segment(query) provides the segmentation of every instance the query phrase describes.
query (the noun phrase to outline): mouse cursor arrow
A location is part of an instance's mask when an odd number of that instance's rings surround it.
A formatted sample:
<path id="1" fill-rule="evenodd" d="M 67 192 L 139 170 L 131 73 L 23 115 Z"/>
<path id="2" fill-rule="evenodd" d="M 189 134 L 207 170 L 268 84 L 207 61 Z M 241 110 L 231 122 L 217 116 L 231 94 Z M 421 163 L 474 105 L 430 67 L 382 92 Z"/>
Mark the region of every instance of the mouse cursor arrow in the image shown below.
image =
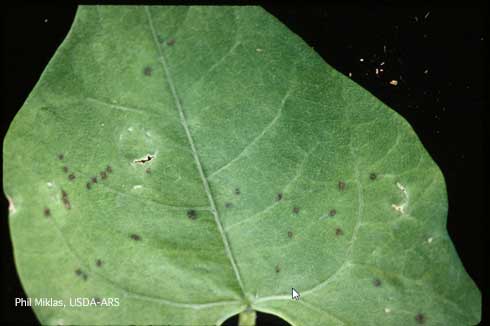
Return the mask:
<path id="1" fill-rule="evenodd" d="M 292 299 L 295 300 L 299 300 L 300 296 L 299 292 L 297 291 L 293 288 L 292 289 Z"/>

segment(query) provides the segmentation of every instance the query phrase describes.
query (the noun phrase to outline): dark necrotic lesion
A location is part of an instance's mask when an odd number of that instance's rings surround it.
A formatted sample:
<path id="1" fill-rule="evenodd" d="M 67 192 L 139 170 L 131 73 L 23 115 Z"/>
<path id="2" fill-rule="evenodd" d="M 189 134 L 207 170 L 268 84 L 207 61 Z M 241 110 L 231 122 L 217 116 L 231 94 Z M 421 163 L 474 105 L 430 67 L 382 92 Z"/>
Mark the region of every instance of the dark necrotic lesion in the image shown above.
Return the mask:
<path id="1" fill-rule="evenodd" d="M 195 220 L 197 217 L 197 212 L 195 210 L 191 209 L 192 210 L 188 210 L 187 213 L 187 217 L 192 220 Z"/>
<path id="2" fill-rule="evenodd" d="M 131 234 L 130 237 L 132 240 L 139 241 L 141 240 L 141 236 L 137 234 Z"/>

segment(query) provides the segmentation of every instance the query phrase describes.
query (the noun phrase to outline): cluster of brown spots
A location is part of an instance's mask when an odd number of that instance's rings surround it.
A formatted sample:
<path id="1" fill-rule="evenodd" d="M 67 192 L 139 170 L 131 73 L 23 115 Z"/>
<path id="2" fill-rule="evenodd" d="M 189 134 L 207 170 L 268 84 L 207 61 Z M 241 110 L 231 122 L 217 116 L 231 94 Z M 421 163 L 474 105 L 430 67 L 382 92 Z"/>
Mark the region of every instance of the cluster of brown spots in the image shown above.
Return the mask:
<path id="1" fill-rule="evenodd" d="M 225 208 L 229 208 L 233 207 L 233 204 L 229 202 L 226 202 L 225 204 Z"/>
<path id="2" fill-rule="evenodd" d="M 279 265 L 276 265 L 275 268 L 275 272 L 277 273 L 281 272 L 279 271 L 281 270 Z"/>
<path id="3" fill-rule="evenodd" d="M 71 204 L 68 198 L 68 195 L 66 191 L 65 190 L 61 190 L 61 196 L 62 194 L 61 198 L 64 205 L 66 209 L 70 209 L 71 208 Z"/>
<path id="4" fill-rule="evenodd" d="M 424 314 L 420 313 L 418 313 L 415 317 L 415 321 L 419 324 L 425 324 L 426 320 L 426 318 Z"/>
<path id="5" fill-rule="evenodd" d="M 346 184 L 344 181 L 339 181 L 338 184 L 338 189 L 341 191 L 345 190 Z"/>
<path id="6" fill-rule="evenodd" d="M 80 277 L 85 281 L 87 280 L 88 276 L 86 273 L 79 268 L 75 270 L 75 274 Z"/>
<path id="7" fill-rule="evenodd" d="M 276 201 L 281 201 L 283 197 L 283 195 L 280 191 L 280 193 L 277 193 L 276 197 Z"/>
<path id="8" fill-rule="evenodd" d="M 104 180 L 108 178 L 108 173 L 112 173 L 113 171 L 112 167 L 109 165 L 108 164 L 104 171 L 99 172 L 100 178 L 102 180 Z M 89 191 L 92 187 L 92 184 L 96 184 L 98 183 L 98 179 L 97 176 L 92 176 L 88 182 L 86 183 L 86 187 Z"/>
<path id="9" fill-rule="evenodd" d="M 152 74 L 152 68 L 150 66 L 146 66 L 143 71 L 144 75 L 147 76 L 151 76 Z"/>
<path id="10" fill-rule="evenodd" d="M 95 263 L 97 267 L 101 267 L 103 263 L 101 259 L 96 259 Z"/>
<path id="11" fill-rule="evenodd" d="M 141 236 L 137 234 L 131 234 L 130 237 L 132 240 L 139 241 L 141 240 Z"/>
<path id="12" fill-rule="evenodd" d="M 75 175 L 73 172 L 69 174 L 68 177 L 69 180 L 72 181 L 75 179 Z M 68 165 L 67 167 L 66 165 L 62 167 L 63 172 L 65 173 L 69 173 L 69 170 Z"/>
<path id="13" fill-rule="evenodd" d="M 382 283 L 380 279 L 376 278 L 372 280 L 372 282 L 375 287 L 380 287 Z"/>
<path id="14" fill-rule="evenodd" d="M 377 178 L 377 174 L 375 173 L 370 173 L 369 178 L 372 180 L 376 180 Z"/>
<path id="15" fill-rule="evenodd" d="M 288 231 L 287 235 L 288 235 L 289 238 L 292 238 L 293 236 L 293 232 L 292 231 Z"/>
<path id="16" fill-rule="evenodd" d="M 340 228 L 336 228 L 335 233 L 336 236 L 340 236 L 343 235 L 343 230 Z"/>
<path id="17" fill-rule="evenodd" d="M 329 216 L 332 217 L 334 217 L 337 213 L 336 209 L 331 209 L 329 212 Z"/>
<path id="18" fill-rule="evenodd" d="M 300 208 L 298 207 L 293 207 L 292 211 L 294 214 L 298 214 L 300 210 Z"/>
<path id="19" fill-rule="evenodd" d="M 191 209 L 192 210 L 188 210 L 187 213 L 187 217 L 192 220 L 195 220 L 197 217 L 197 212 L 195 210 Z"/>
<path id="20" fill-rule="evenodd" d="M 44 207 L 43 213 L 45 217 L 49 217 L 51 214 L 50 209 L 46 207 L 45 209 Z"/>
<path id="21" fill-rule="evenodd" d="M 240 195 L 241 194 L 240 189 L 241 188 L 235 188 L 234 192 L 236 196 L 237 195 Z"/>
<path id="22" fill-rule="evenodd" d="M 173 46 L 175 43 L 176 42 L 174 38 L 169 38 L 166 43 L 167 43 L 168 46 Z"/>

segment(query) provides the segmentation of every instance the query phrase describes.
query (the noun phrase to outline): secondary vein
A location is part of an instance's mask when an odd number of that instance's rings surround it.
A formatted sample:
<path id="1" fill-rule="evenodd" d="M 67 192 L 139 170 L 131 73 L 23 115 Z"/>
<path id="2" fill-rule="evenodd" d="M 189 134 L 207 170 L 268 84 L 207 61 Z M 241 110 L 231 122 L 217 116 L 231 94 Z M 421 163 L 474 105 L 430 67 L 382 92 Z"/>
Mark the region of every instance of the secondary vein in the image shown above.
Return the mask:
<path id="1" fill-rule="evenodd" d="M 197 166 L 199 174 L 211 208 L 211 211 L 213 215 L 224 244 L 225 250 L 233 269 L 237 280 L 243 295 L 245 296 L 245 293 L 243 284 L 238 267 L 236 263 L 229 244 L 229 241 L 222 225 L 216 205 L 209 186 L 207 178 L 203 170 L 202 165 L 191 134 L 184 111 L 171 76 L 165 57 L 158 41 L 151 14 L 148 6 L 144 6 L 148 20 L 156 47 L 158 51 L 161 64 L 165 73 L 167 82 L 169 86 L 175 101 L 175 104 L 179 114 L 181 123 L 183 125 L 192 153 L 193 157 Z"/>

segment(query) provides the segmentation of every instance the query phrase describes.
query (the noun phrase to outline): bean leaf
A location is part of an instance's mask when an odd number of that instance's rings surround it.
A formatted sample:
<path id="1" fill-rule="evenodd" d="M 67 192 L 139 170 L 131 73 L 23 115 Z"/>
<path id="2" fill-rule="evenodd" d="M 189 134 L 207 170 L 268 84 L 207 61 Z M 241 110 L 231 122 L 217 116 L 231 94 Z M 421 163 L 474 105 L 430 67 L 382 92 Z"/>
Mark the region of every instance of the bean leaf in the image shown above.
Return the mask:
<path id="1" fill-rule="evenodd" d="M 253 311 L 272 313 L 294 325 L 471 325 L 480 319 L 480 292 L 463 268 L 446 230 L 447 198 L 443 176 L 407 122 L 365 90 L 324 62 L 310 47 L 263 9 L 252 7 L 81 6 L 72 27 L 10 127 L 4 145 L 4 188 L 11 204 L 9 217 L 17 268 L 36 315 L 43 324 L 134 324 L 203 325 L 220 324 L 231 316 L 243 312 L 241 320 L 253 324 Z M 292 301 L 292 287 L 301 296 Z"/>

